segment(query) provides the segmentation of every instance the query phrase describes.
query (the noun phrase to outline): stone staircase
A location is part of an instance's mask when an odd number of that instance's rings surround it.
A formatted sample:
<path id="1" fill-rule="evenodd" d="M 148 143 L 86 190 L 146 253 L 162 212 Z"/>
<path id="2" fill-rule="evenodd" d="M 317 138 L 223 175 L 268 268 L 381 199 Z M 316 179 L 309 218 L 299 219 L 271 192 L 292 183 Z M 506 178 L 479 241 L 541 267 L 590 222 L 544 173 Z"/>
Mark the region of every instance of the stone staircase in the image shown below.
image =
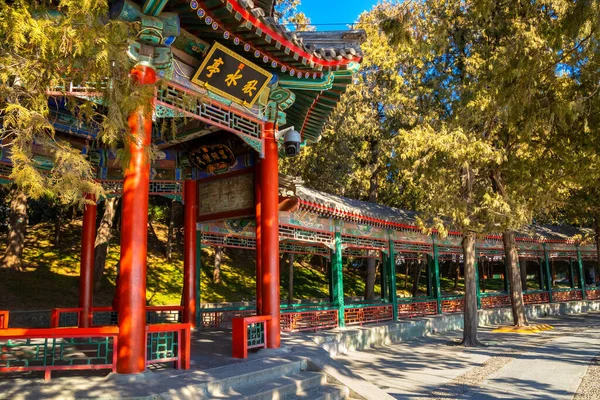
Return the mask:
<path id="1" fill-rule="evenodd" d="M 272 358 L 246 362 L 205 371 L 208 375 L 206 383 L 194 387 L 197 398 L 206 399 L 286 400 L 300 399 L 325 400 L 351 399 L 349 388 L 332 381 L 324 372 L 311 370 L 310 363 L 304 358 L 285 357 L 287 358 Z"/>

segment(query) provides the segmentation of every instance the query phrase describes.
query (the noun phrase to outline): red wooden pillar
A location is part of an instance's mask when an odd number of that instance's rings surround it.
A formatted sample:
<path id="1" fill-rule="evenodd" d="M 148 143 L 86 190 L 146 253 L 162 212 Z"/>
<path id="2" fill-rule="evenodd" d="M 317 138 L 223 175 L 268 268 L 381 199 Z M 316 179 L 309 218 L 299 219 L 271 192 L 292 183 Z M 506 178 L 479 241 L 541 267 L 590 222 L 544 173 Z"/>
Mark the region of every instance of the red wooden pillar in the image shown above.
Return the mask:
<path id="1" fill-rule="evenodd" d="M 195 293 L 196 287 L 196 225 L 197 203 L 197 182 L 194 180 L 186 180 L 184 184 L 184 274 L 183 297 L 184 312 L 183 313 L 183 322 L 193 324 L 190 326 L 195 327 L 196 321 L 196 298 Z"/>
<path id="2" fill-rule="evenodd" d="M 256 217 L 256 260 L 256 303 L 257 315 L 262 315 L 262 252 L 261 229 L 261 181 L 260 177 L 261 171 L 260 166 L 260 160 L 255 167 L 255 195 Z"/>
<path id="3" fill-rule="evenodd" d="M 146 273 L 149 178 L 149 163 L 147 149 L 151 142 L 152 119 L 150 113 L 145 113 L 141 107 L 129 116 L 129 127 L 135 138 L 129 144 L 131 156 L 124 180 L 122 204 L 121 251 L 118 293 L 119 302 L 118 309 L 119 327 L 117 365 L 117 373 L 134 374 L 145 371 L 146 323 Z M 154 84 L 156 80 L 156 71 L 148 66 L 138 65 L 132 71 L 132 78 L 137 79 L 140 84 Z"/>
<path id="4" fill-rule="evenodd" d="M 96 220 L 97 208 L 94 195 L 88 194 L 85 201 L 94 202 L 85 204 L 83 216 L 82 240 L 80 266 L 80 283 L 79 306 L 82 310 L 79 319 L 79 327 L 87 328 L 92 325 L 93 289 L 94 277 L 94 252 L 96 228 L 95 224 Z"/>
<path id="5" fill-rule="evenodd" d="M 260 233 L 261 241 L 262 285 L 262 314 L 273 317 L 266 323 L 267 329 L 267 348 L 280 348 L 280 296 L 279 251 L 278 196 L 278 149 L 274 134 L 276 125 L 272 122 L 267 122 L 265 126 L 264 139 L 264 158 L 261 162 L 260 174 L 261 178 L 261 229 Z"/>

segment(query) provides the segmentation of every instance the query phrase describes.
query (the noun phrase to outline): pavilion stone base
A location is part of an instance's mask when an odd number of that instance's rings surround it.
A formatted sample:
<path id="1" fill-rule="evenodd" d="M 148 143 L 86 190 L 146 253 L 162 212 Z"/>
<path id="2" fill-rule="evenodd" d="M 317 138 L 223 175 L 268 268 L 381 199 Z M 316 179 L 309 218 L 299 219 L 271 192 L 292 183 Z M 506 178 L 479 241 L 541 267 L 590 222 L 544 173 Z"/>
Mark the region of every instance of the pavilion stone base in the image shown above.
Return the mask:
<path id="1" fill-rule="evenodd" d="M 346 354 L 353 351 L 359 351 L 378 346 L 383 346 L 398 342 L 449 331 L 462 329 L 464 321 L 462 313 L 454 313 L 406 320 L 402 320 L 398 322 L 372 326 L 352 327 L 331 331 L 309 334 L 314 341 L 332 356 L 339 354 Z M 575 301 L 563 303 L 543 304 L 526 306 L 527 318 L 534 319 L 550 316 L 585 313 L 595 311 L 600 311 L 600 301 Z M 503 324 L 512 324 L 512 308 L 498 308 L 500 309 L 479 310 L 479 326 L 485 326 Z"/>

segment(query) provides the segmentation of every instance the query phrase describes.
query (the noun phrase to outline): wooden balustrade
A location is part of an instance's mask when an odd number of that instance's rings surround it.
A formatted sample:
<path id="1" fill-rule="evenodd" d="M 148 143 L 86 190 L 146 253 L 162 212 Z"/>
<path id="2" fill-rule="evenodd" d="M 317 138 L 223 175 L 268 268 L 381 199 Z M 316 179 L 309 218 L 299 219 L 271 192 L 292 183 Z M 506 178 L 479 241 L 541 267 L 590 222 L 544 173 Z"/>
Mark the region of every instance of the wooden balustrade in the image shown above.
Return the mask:
<path id="1" fill-rule="evenodd" d="M 266 348 L 267 340 L 267 334 L 266 323 L 272 319 L 268 314 L 263 316 L 257 316 L 241 318 L 233 318 L 232 323 L 232 334 L 233 338 L 232 345 L 232 356 L 235 358 L 247 358 L 248 352 L 249 349 L 260 348 Z"/>
<path id="2" fill-rule="evenodd" d="M 398 304 L 398 318 L 409 318 L 428 315 L 433 315 L 437 314 L 437 303 L 434 299 L 433 301 L 424 301 L 405 303 Z"/>
<path id="3" fill-rule="evenodd" d="M 371 323 L 381 322 L 393 320 L 393 312 L 392 305 L 385 305 L 357 307 L 352 307 L 350 304 L 344 311 L 345 325 L 361 325 Z"/>
<path id="4" fill-rule="evenodd" d="M 335 328 L 338 326 L 338 312 L 335 308 L 330 310 L 309 310 L 299 311 L 283 312 L 280 317 L 280 322 L 281 330 L 285 332 L 308 331 L 314 331 Z"/>

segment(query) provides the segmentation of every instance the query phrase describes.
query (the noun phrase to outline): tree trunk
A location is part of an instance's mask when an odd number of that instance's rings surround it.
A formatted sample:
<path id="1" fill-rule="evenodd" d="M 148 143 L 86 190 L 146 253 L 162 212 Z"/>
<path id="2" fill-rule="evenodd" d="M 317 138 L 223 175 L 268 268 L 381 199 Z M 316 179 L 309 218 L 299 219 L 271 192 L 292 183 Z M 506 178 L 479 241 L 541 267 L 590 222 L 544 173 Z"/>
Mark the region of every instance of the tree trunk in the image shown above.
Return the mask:
<path id="1" fill-rule="evenodd" d="M 60 244 L 61 234 L 61 230 L 63 222 L 64 211 L 62 206 L 59 205 L 57 208 L 57 213 L 55 221 L 54 232 L 54 247 L 58 248 Z"/>
<path id="2" fill-rule="evenodd" d="M 112 229 L 115 220 L 117 197 L 113 197 L 111 198 L 107 198 L 104 203 L 104 212 L 99 226 L 97 230 L 94 248 L 95 255 L 94 258 L 94 285 L 96 291 L 100 289 L 105 269 L 106 259 L 112 234 Z"/>
<path id="3" fill-rule="evenodd" d="M 421 260 L 416 260 L 413 265 L 416 266 L 416 270 L 414 276 L 413 282 L 412 295 L 413 297 L 417 297 L 418 293 L 418 286 L 422 269 L 422 265 Z"/>
<path id="4" fill-rule="evenodd" d="M 365 300 L 374 300 L 374 292 L 376 276 L 376 272 L 377 260 L 374 258 L 368 258 L 367 261 L 366 282 L 365 289 Z"/>
<path id="5" fill-rule="evenodd" d="M 213 279 L 214 283 L 220 284 L 221 282 L 221 264 L 223 247 L 216 247 L 215 250 L 214 268 L 213 273 Z"/>
<path id="6" fill-rule="evenodd" d="M 172 258 L 172 250 L 173 244 L 174 228 L 175 210 L 175 206 L 176 200 L 172 200 L 170 207 L 169 221 L 168 226 L 167 242 L 166 249 L 166 257 L 168 262 L 171 262 Z"/>
<path id="7" fill-rule="evenodd" d="M 595 236 L 596 247 L 597 253 L 597 258 L 596 258 L 598 270 L 600 271 L 600 216 L 596 216 L 594 220 Z M 583 278 L 584 286 L 587 281 L 585 278 L 585 273 Z M 593 284 L 595 285 L 595 278 Z M 581 289 L 585 289 L 585 286 L 584 288 Z"/>
<path id="8" fill-rule="evenodd" d="M 471 232 L 463 234 L 462 242 L 465 273 L 464 271 L 465 287 L 464 310 L 464 323 L 463 340 L 461 344 L 467 347 L 475 347 L 483 345 L 478 340 L 477 336 L 478 324 L 477 295 L 477 289 L 475 269 L 475 234 Z"/>
<path id="9" fill-rule="evenodd" d="M 17 271 L 22 269 L 22 255 L 24 247 L 27 221 L 27 199 L 23 191 L 20 190 L 16 184 L 12 184 L 11 195 L 9 224 L 9 228 L 7 246 L 3 258 L 1 268 L 6 270 Z"/>
<path id="10" fill-rule="evenodd" d="M 518 254 L 514 231 L 506 231 L 502 233 L 505 252 L 505 261 L 507 264 L 509 284 L 509 288 L 511 296 L 513 316 L 514 325 L 519 327 L 524 326 L 528 326 L 528 322 L 525 315 L 522 288 L 522 283 L 521 272 L 518 260 Z"/>
<path id="11" fill-rule="evenodd" d="M 152 222 L 150 221 L 148 221 L 148 223 L 149 231 L 152 236 L 156 242 L 161 248 L 164 255 L 166 256 L 167 251 L 165 246 L 164 244 L 159 238 L 154 227 Z"/>
<path id="12" fill-rule="evenodd" d="M 525 291 L 527 290 L 527 259 L 525 258 L 521 258 L 520 261 L 520 266 L 521 282 L 522 290 Z"/>
<path id="13" fill-rule="evenodd" d="M 288 271 L 289 275 L 288 286 L 288 304 L 291 304 L 293 302 L 294 292 L 293 284 L 294 278 L 294 253 L 290 253 L 288 257 Z"/>

